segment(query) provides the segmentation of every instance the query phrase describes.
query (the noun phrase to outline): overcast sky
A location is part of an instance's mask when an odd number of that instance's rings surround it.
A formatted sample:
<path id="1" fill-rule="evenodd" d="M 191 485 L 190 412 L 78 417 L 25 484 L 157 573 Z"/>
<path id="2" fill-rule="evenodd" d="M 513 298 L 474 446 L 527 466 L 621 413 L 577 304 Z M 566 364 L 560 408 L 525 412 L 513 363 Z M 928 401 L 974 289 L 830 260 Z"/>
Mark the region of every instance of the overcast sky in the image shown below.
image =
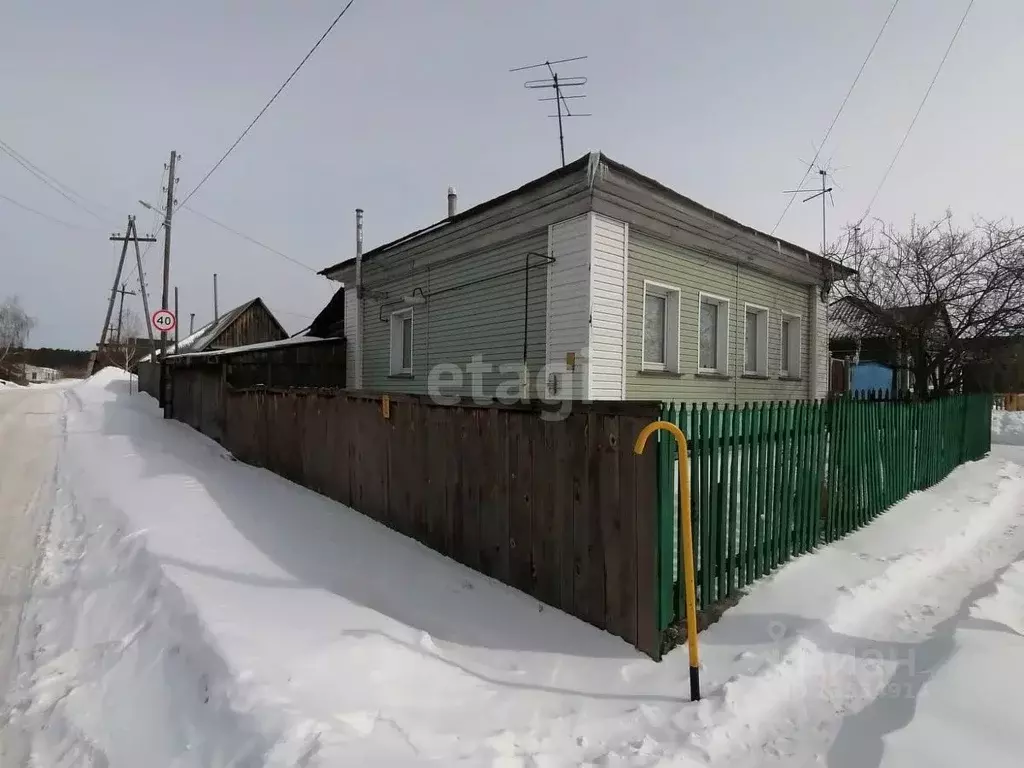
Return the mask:
<path id="1" fill-rule="evenodd" d="M 709 206 L 760 229 L 771 230 L 787 202 L 781 191 L 797 183 L 891 7 L 890 0 L 727 2 L 684 0 L 358 0 L 266 115 L 188 205 L 317 269 L 353 255 L 355 207 L 364 207 L 367 248 L 443 218 L 448 185 L 457 186 L 462 208 L 488 199 L 558 166 L 557 125 L 511 67 L 584 54 L 590 59 L 561 66 L 561 74 L 588 76 L 586 110 L 594 115 L 567 123 L 567 157 L 597 149 Z M 152 214 L 135 201 L 160 199 L 161 172 L 171 149 L 181 152 L 178 198 L 183 199 L 260 109 L 340 10 L 341 0 L 179 0 L 174 3 L 127 0 L 5 0 L 0 8 L 0 139 L 95 204 L 102 223 L 42 184 L 5 155 L 0 153 L 0 194 L 81 228 L 70 229 L 0 200 L 0 297 L 17 292 L 38 322 L 31 344 L 87 348 L 97 341 L 118 252 L 107 237 L 137 213 L 141 231 L 154 231 Z M 1012 216 L 1022 203 L 1019 86 L 1024 68 L 1024 4 L 1017 0 L 978 0 L 871 215 L 896 222 L 940 216 L 949 207 L 962 218 Z M 830 236 L 864 212 L 967 5 L 967 0 L 902 0 L 821 156 L 836 170 L 835 210 L 829 210 Z M 180 288 L 183 323 L 193 311 L 198 325 L 212 317 L 212 273 L 219 273 L 221 310 L 260 294 L 291 331 L 302 329 L 333 292 L 332 283 L 216 227 L 184 208 L 173 222 L 172 282 Z M 777 234 L 813 249 L 820 245 L 820 208 L 796 202 Z M 145 271 L 154 303 L 159 300 L 160 244 L 147 255 Z"/>

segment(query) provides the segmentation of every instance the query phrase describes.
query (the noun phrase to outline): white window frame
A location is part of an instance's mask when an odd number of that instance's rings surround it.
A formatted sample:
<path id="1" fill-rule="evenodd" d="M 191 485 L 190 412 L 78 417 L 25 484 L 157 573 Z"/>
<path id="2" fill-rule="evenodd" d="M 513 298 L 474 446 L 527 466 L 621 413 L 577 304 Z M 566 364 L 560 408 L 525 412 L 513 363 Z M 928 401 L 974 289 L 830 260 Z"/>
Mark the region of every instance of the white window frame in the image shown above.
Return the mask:
<path id="1" fill-rule="evenodd" d="M 702 374 L 728 375 L 729 365 L 730 299 L 725 297 L 703 292 L 698 292 L 697 321 L 697 343 L 696 347 L 697 361 L 697 373 Z M 705 301 L 716 304 L 718 308 L 718 316 L 717 320 L 718 336 L 716 340 L 718 365 L 716 368 L 701 367 L 700 351 L 702 307 Z"/>
<path id="2" fill-rule="evenodd" d="M 802 379 L 802 359 L 803 315 L 796 313 L 782 312 L 780 320 L 779 352 L 780 356 L 779 377 L 785 379 Z M 795 360 L 785 360 L 783 353 L 783 335 L 785 334 L 787 321 L 795 324 L 795 334 L 791 333 L 789 347 L 791 356 L 795 355 Z M 792 367 L 795 362 L 795 373 Z"/>
<path id="3" fill-rule="evenodd" d="M 744 375 L 767 377 L 769 373 L 769 355 L 768 344 L 770 321 L 770 311 L 768 307 L 745 302 L 743 329 L 744 333 L 742 358 Z M 747 368 L 746 342 L 747 324 L 747 313 L 753 311 L 758 315 L 756 332 L 758 353 L 757 367 L 754 371 Z"/>
<path id="4" fill-rule="evenodd" d="M 644 279 L 641 307 L 641 370 L 646 371 L 679 373 L 679 339 L 681 296 L 681 291 L 679 287 Z M 663 363 L 649 362 L 645 359 L 646 315 L 646 299 L 649 294 L 666 298 L 664 338 L 665 359 Z"/>
<path id="5" fill-rule="evenodd" d="M 396 376 L 412 376 L 414 364 L 413 352 L 414 348 L 415 328 L 414 310 L 410 307 L 398 310 L 391 313 L 389 321 L 390 375 Z M 409 368 L 403 368 L 402 364 L 403 350 L 401 344 L 401 320 L 408 317 L 410 323 L 410 333 Z"/>

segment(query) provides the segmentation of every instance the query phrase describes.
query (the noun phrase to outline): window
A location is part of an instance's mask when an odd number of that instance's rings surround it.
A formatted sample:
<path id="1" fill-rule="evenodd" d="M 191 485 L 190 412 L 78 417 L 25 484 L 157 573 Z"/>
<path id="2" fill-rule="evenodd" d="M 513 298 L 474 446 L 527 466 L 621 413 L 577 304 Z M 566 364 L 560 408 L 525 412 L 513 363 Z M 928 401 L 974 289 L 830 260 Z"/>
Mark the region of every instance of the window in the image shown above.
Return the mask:
<path id="1" fill-rule="evenodd" d="M 744 375 L 768 376 L 768 308 L 747 304 L 745 308 Z"/>
<path id="2" fill-rule="evenodd" d="M 801 317 L 794 315 L 784 315 L 781 324 L 781 356 L 780 375 L 784 378 L 799 378 L 801 374 L 800 362 L 801 324 Z"/>
<path id="3" fill-rule="evenodd" d="M 729 301 L 725 299 L 700 293 L 699 308 L 698 368 L 700 372 L 726 374 L 728 370 Z"/>
<path id="4" fill-rule="evenodd" d="M 390 319 L 390 371 L 391 375 L 402 374 L 412 374 L 413 367 L 412 358 L 413 334 L 413 311 L 412 308 L 393 312 Z"/>
<path id="5" fill-rule="evenodd" d="M 642 353 L 642 370 L 678 372 L 679 348 L 678 332 L 679 326 L 679 289 L 645 280 L 644 290 Z"/>

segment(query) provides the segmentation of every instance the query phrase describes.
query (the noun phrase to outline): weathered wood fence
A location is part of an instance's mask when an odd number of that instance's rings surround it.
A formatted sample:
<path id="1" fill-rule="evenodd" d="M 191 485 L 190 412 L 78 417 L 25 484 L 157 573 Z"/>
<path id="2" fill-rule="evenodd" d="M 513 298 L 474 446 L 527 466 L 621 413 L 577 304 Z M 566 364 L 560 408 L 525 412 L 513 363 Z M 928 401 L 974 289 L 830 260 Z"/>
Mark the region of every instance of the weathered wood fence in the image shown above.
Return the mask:
<path id="1" fill-rule="evenodd" d="M 268 469 L 338 501 L 466 565 L 624 639 L 655 658 L 660 654 L 661 635 L 656 625 L 656 450 L 637 457 L 631 450 L 640 428 L 659 417 L 660 403 L 575 403 L 566 419 L 549 420 L 539 405 L 437 405 L 425 397 L 390 395 L 386 410 L 380 396 L 321 390 L 230 389 L 205 367 L 174 370 L 173 415 L 218 440 L 242 461 Z"/>

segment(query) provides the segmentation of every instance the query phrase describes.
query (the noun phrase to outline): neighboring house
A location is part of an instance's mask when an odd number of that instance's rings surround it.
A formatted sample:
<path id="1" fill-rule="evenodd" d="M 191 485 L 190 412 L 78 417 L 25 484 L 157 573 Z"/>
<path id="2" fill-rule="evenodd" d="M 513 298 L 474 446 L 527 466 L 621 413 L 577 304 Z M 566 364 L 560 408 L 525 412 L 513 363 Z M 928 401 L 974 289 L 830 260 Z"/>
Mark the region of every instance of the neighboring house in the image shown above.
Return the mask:
<path id="1" fill-rule="evenodd" d="M 332 314 L 343 308 L 350 387 L 374 390 L 509 397 L 515 393 L 579 399 L 662 399 L 731 402 L 822 397 L 826 394 L 828 342 L 824 302 L 833 283 L 854 273 L 810 251 L 747 227 L 595 152 L 506 194 L 459 213 L 449 196 L 449 218 L 365 253 L 362 258 L 363 296 L 357 298 L 354 256 L 320 272 L 345 286 Z"/>
<path id="2" fill-rule="evenodd" d="M 1024 337 L 1018 336 L 1008 337 L 981 337 L 966 341 L 968 352 L 964 369 L 963 391 L 972 392 L 1024 393 Z"/>
<path id="3" fill-rule="evenodd" d="M 912 377 L 914 348 L 904 337 L 930 338 L 948 328 L 948 319 L 940 304 L 928 304 L 885 308 L 859 297 L 845 296 L 832 302 L 829 309 L 829 349 L 832 360 L 844 373 L 833 373 L 831 388 L 833 392 L 869 389 L 908 391 L 912 388 Z"/>
<path id="4" fill-rule="evenodd" d="M 266 342 L 277 341 L 288 338 L 288 333 L 269 310 L 261 298 L 257 297 L 225 313 L 185 338 L 181 339 L 178 344 L 168 343 L 168 362 L 176 355 L 204 352 Z M 140 359 L 137 365 L 141 389 L 156 396 L 158 389 L 160 353 L 158 349 L 155 363 L 151 353 Z"/>
<path id="5" fill-rule="evenodd" d="M 26 364 L 22 365 L 24 380 L 30 383 L 50 382 L 62 378 L 61 372 L 57 369 Z"/>

